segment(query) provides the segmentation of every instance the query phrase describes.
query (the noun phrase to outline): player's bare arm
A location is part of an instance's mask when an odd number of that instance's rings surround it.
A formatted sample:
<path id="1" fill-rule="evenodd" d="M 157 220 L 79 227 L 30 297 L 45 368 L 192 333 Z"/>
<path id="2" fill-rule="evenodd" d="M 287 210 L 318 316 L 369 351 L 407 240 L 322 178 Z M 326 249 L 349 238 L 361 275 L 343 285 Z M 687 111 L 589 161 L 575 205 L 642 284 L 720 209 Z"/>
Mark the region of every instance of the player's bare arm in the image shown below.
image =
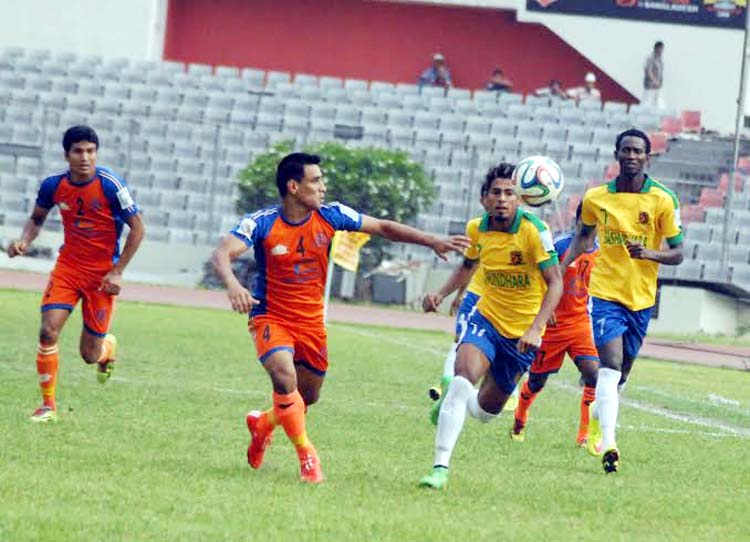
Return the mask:
<path id="1" fill-rule="evenodd" d="M 593 226 L 589 226 L 581 223 L 578 228 L 569 248 L 560 266 L 564 270 L 583 253 L 592 249 L 594 246 L 596 238 L 596 228 Z"/>
<path id="2" fill-rule="evenodd" d="M 468 285 L 464 285 L 459 287 L 449 309 L 449 315 L 454 316 L 457 314 L 465 295 L 466 289 Z"/>
<path id="3" fill-rule="evenodd" d="M 553 265 L 541 271 L 547 285 L 547 290 L 542 301 L 541 307 L 530 327 L 519 340 L 517 346 L 519 352 L 524 353 L 531 348 L 538 348 L 541 344 L 543 327 L 553 315 L 556 308 L 562 296 L 563 290 L 563 284 L 561 271 L 561 267 L 557 265 Z"/>
<path id="4" fill-rule="evenodd" d="M 225 237 L 214 251 L 212 255 L 212 264 L 220 279 L 227 289 L 227 295 L 234 311 L 245 314 L 249 313 L 253 305 L 257 305 L 260 302 L 251 296 L 250 292 L 239 282 L 232 269 L 231 262 L 244 253 L 248 247 L 240 240 L 230 235 Z"/>
<path id="5" fill-rule="evenodd" d="M 140 214 L 136 214 L 124 218 L 130 229 L 121 255 L 118 261 L 113 267 L 102 279 L 100 290 L 112 295 L 118 295 L 120 291 L 123 272 L 137 251 L 145 235 L 145 226 Z"/>
<path id="6" fill-rule="evenodd" d="M 677 244 L 664 250 L 654 250 L 645 248 L 641 243 L 632 243 L 626 239 L 626 247 L 631 258 L 638 259 L 645 259 L 654 261 L 660 264 L 669 265 L 679 265 L 684 259 L 683 247 L 682 243 Z"/>
<path id="7" fill-rule="evenodd" d="M 470 246 L 470 239 L 464 235 L 436 236 L 411 227 L 393 221 L 377 219 L 363 214 L 360 231 L 374 235 L 378 235 L 395 242 L 404 242 L 422 245 L 431 248 L 442 260 L 447 260 L 447 253 L 452 251 L 461 253 Z"/>
<path id="8" fill-rule="evenodd" d="M 20 239 L 10 243 L 6 251 L 11 259 L 16 256 L 22 256 L 28 248 L 31 243 L 36 239 L 48 215 L 50 210 L 36 205 L 30 218 L 25 225 Z"/>
<path id="9" fill-rule="evenodd" d="M 457 289 L 465 290 L 473 275 L 477 267 L 478 261 L 464 258 L 462 264 L 456 268 L 444 285 L 436 292 L 425 295 L 422 302 L 422 307 L 425 312 L 435 312 L 443 300 Z"/>

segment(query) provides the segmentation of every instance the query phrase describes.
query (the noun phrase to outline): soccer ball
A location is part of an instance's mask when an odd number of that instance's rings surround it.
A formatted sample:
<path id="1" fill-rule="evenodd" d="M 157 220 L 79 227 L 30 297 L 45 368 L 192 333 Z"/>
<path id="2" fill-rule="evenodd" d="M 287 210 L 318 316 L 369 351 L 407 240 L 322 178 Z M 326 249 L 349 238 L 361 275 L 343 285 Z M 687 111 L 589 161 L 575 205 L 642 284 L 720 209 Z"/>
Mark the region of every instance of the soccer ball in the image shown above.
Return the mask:
<path id="1" fill-rule="evenodd" d="M 564 176 L 558 164 L 550 158 L 545 156 L 530 156 L 517 163 L 512 175 L 516 193 L 523 203 L 533 207 L 538 207 L 555 201 L 561 192 L 564 184 Z"/>

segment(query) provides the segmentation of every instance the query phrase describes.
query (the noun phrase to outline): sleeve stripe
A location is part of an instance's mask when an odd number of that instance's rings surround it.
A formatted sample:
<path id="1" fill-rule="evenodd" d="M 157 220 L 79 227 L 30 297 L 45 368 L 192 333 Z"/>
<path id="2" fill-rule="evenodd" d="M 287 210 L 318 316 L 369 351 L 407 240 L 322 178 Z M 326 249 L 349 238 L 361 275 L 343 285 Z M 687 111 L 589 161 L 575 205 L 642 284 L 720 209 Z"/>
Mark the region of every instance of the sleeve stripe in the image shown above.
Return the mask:
<path id="1" fill-rule="evenodd" d="M 543 261 L 538 264 L 538 268 L 542 271 L 554 265 L 558 265 L 559 261 L 557 253 L 553 251 L 547 253 L 551 256 L 547 260 Z"/>
<path id="2" fill-rule="evenodd" d="M 99 173 L 100 177 L 113 183 L 115 186 L 118 192 L 126 188 L 118 178 L 111 174 L 102 170 Z M 123 211 L 131 213 L 137 209 L 135 202 L 134 201 L 133 205 L 123 209 Z"/>

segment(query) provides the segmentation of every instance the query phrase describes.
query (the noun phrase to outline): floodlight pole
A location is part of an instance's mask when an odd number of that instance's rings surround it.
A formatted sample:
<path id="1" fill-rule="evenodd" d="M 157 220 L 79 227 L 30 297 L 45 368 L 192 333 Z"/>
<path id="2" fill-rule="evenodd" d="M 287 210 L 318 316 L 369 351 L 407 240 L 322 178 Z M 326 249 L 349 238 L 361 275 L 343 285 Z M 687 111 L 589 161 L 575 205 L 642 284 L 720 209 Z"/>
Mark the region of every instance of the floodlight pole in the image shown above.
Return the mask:
<path id="1" fill-rule="evenodd" d="M 745 7 L 745 32 L 742 52 L 743 54 L 741 68 L 739 94 L 737 104 L 736 120 L 732 163 L 730 169 L 729 178 L 729 182 L 726 196 L 721 255 L 721 265 L 723 269 L 728 269 L 729 235 L 729 231 L 731 220 L 732 206 L 735 184 L 735 177 L 739 158 L 741 125 L 744 113 L 746 86 L 746 74 L 748 54 L 748 44 L 750 32 L 750 4 Z"/>

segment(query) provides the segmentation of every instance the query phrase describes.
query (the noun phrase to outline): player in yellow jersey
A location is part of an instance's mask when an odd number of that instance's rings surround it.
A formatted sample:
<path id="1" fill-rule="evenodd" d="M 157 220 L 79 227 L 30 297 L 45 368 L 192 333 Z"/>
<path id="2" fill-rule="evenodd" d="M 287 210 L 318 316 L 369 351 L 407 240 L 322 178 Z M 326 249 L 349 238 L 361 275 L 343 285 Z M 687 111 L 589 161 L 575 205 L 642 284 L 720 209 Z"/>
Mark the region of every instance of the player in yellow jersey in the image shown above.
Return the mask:
<path id="1" fill-rule="evenodd" d="M 490 184 L 485 200 L 489 212 L 479 221 L 471 221 L 466 228 L 472 245 L 464 252 L 465 262 L 452 281 L 457 286 L 466 282 L 476 266 L 480 266 L 484 276 L 482 296 L 471 313 L 460 339 L 455 366 L 455 376 L 450 384 L 439 413 L 433 469 L 419 484 L 424 487 L 441 489 L 447 484 L 449 462 L 467 413 L 485 423 L 491 421 L 500 413 L 520 378 L 528 369 L 540 344 L 546 323 L 553 313 L 562 293 L 562 279 L 550 231 L 546 224 L 533 215 L 521 209 L 511 176 L 513 168 L 509 165 Z M 436 303 L 440 294 L 430 294 Z M 477 391 L 474 387 L 480 380 L 481 384 Z"/>
<path id="2" fill-rule="evenodd" d="M 659 264 L 679 265 L 683 258 L 679 202 L 673 192 L 643 172 L 648 164 L 651 147 L 648 135 L 633 128 L 619 134 L 616 140 L 615 156 L 620 166 L 620 173 L 615 180 L 587 191 L 583 200 L 581 224 L 563 261 L 563 269 L 593 245 L 596 237 L 600 243 L 600 253 L 590 280 L 594 337 L 600 360 L 600 366 L 589 432 L 588 449 L 592 455 L 600 455 L 594 444 L 601 432 L 602 465 L 606 473 L 619 470 L 620 454 L 614 439 L 619 407 L 618 387 L 625 383 L 645 336 L 655 300 Z M 664 240 L 669 247 L 663 249 Z"/>
<path id="3" fill-rule="evenodd" d="M 446 391 L 454 375 L 454 366 L 460 337 L 468 322 L 469 316 L 482 294 L 484 280 L 484 276 L 480 266 L 473 265 L 474 273 L 467 278 L 466 274 L 461 275 L 468 283 L 457 284 L 456 280 L 466 262 L 464 262 L 454 272 L 438 292 L 424 297 L 422 303 L 424 312 L 435 312 L 442 301 L 454 291 L 458 290 L 451 305 L 450 316 L 456 315 L 454 341 L 444 361 L 440 385 L 431 387 L 428 394 L 435 402 L 429 413 L 431 423 L 437 426 L 439 411 Z M 512 173 L 514 166 L 508 163 L 502 163 L 489 169 L 480 188 L 480 204 L 488 211 L 486 197 L 490 186 L 495 178 L 509 177 Z M 514 409 L 518 403 L 516 390 L 505 405 L 504 409 Z M 473 218 L 470 224 L 476 221 L 476 225 L 467 225 L 467 228 L 477 228 L 483 217 Z"/>

